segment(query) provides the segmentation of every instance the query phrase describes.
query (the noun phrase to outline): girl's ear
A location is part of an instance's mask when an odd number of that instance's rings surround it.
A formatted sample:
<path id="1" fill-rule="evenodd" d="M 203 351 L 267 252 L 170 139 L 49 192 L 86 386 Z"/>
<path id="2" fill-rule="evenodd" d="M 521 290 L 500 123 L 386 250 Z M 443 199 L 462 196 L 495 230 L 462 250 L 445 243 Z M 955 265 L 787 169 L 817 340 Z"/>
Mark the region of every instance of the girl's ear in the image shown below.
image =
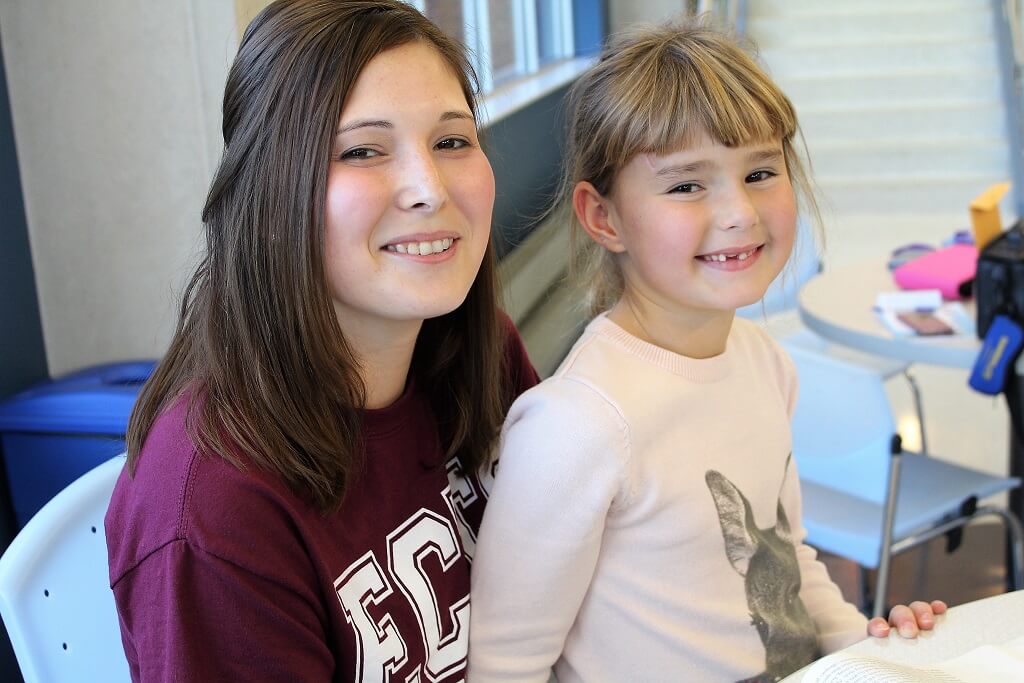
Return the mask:
<path id="1" fill-rule="evenodd" d="M 589 237 L 606 249 L 614 253 L 621 253 L 625 251 L 625 246 L 622 242 L 617 226 L 617 218 L 610 200 L 598 192 L 589 181 L 580 181 L 574 188 L 572 196 L 573 209 L 580 224 Z"/>

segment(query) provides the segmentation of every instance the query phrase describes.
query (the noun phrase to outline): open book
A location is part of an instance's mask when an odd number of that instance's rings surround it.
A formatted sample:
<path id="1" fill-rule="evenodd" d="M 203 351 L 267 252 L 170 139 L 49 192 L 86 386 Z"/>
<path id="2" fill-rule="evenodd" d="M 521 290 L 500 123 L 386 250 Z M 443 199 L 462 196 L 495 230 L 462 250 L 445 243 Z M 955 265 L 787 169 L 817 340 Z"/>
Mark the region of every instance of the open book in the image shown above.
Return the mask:
<path id="1" fill-rule="evenodd" d="M 1024 637 L 999 645 L 987 645 L 976 648 L 958 657 L 926 666 L 897 664 L 867 655 L 841 651 L 822 658 L 809 667 L 802 679 L 803 683 L 1017 683 L 1024 681 Z"/>

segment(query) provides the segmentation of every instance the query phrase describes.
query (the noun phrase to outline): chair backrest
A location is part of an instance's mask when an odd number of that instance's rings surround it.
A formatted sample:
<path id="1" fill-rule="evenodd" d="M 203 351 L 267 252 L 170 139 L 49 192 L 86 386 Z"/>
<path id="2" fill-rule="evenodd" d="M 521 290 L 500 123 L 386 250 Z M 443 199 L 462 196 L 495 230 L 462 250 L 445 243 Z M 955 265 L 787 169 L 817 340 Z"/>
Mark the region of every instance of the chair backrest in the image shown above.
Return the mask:
<path id="1" fill-rule="evenodd" d="M 793 344 L 788 344 L 783 340 L 783 345 L 794 361 L 800 381 L 799 395 L 792 426 L 794 455 L 801 479 L 825 486 L 877 503 L 885 501 L 892 441 L 896 428 L 881 376 L 870 369 Z"/>
<path id="2" fill-rule="evenodd" d="M 128 665 L 124 654 L 113 594 L 109 585 L 108 563 L 103 520 L 116 481 L 125 461 L 124 456 L 118 456 L 94 468 L 69 485 L 42 508 L 23 528 L 0 559 L 0 611 L 26 683 L 42 682 L 59 683 L 74 681 L 130 681 Z"/>

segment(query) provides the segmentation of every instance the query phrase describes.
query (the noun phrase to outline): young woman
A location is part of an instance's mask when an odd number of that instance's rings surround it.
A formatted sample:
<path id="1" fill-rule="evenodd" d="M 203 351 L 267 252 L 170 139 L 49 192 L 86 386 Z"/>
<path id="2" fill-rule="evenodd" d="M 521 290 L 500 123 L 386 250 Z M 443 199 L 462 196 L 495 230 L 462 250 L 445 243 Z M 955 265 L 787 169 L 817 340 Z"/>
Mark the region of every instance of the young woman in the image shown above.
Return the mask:
<path id="1" fill-rule="evenodd" d="M 472 72 L 462 50 L 408 4 L 392 0 L 277 0 L 259 14 L 246 31 L 226 84 L 223 109 L 224 154 L 203 211 L 208 251 L 185 292 L 179 325 L 168 352 L 143 392 L 129 427 L 129 461 L 115 490 L 106 521 L 111 577 L 133 680 L 305 681 L 462 680 L 468 641 L 469 566 L 482 508 L 491 449 L 505 411 L 515 396 L 537 380 L 510 321 L 496 310 L 494 261 L 489 244 L 494 178 L 478 141 Z"/>

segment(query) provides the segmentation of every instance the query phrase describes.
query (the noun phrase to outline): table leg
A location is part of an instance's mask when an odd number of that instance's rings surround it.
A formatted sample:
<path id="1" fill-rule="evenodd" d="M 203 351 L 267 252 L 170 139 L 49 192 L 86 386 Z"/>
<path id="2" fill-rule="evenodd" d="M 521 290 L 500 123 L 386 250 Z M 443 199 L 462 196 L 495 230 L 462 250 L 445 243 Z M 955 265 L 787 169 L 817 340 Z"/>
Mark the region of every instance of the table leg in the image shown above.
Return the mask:
<path id="1" fill-rule="evenodd" d="M 1017 434 L 1024 431 L 1024 425 L 1017 425 L 1020 429 L 1014 429 L 1012 410 L 1010 412 L 1009 454 L 1008 472 L 1010 476 L 1024 479 L 1024 443 Z M 1020 487 L 1010 491 L 1008 497 L 1008 506 L 1010 511 L 1020 520 L 1024 521 L 1024 493 Z M 1008 533 L 1006 547 L 1006 574 L 1007 592 L 1015 588 L 1012 577 L 1012 554 L 1009 534 Z M 1016 381 L 1017 397 L 1024 397 L 1024 377 L 1017 375 Z"/>

